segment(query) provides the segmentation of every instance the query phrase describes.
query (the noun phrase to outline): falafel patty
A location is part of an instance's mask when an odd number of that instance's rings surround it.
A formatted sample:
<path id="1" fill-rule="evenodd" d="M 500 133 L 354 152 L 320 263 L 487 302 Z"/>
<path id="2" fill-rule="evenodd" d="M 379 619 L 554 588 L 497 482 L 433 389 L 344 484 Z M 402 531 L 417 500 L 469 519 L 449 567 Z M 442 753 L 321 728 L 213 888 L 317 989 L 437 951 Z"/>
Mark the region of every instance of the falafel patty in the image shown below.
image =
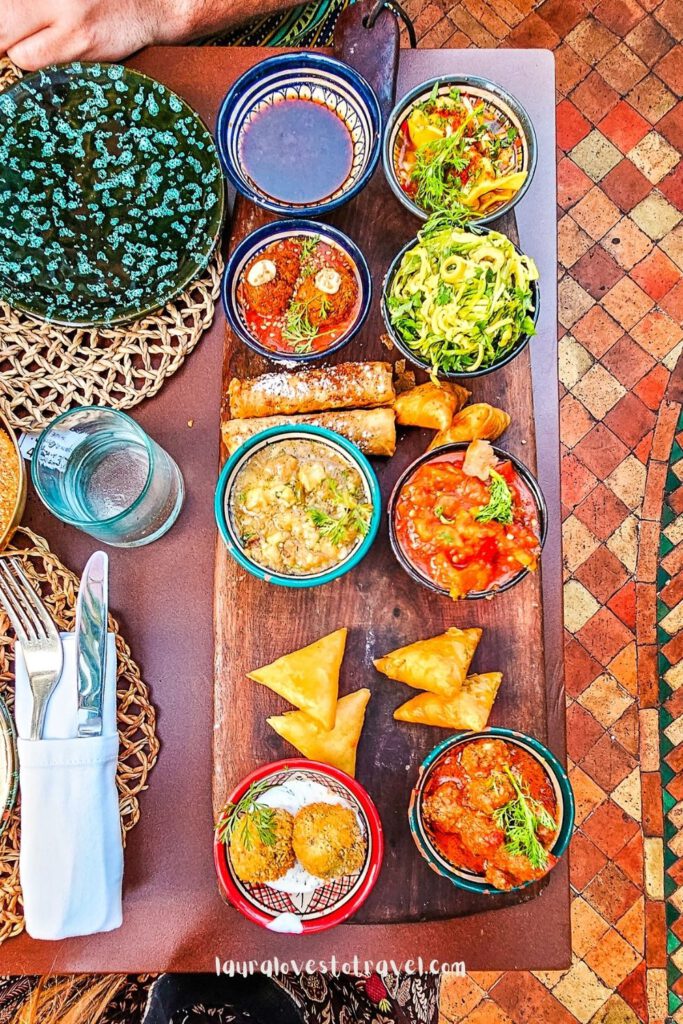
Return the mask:
<path id="1" fill-rule="evenodd" d="M 262 316 L 277 317 L 285 315 L 293 294 L 295 285 L 300 273 L 300 247 L 287 244 L 290 240 L 284 240 L 268 247 L 251 260 L 244 270 L 241 284 L 246 302 L 252 310 Z M 249 276 L 253 268 L 264 261 L 270 261 L 276 266 L 276 277 L 261 284 L 249 284 Z"/>
<path id="2" fill-rule="evenodd" d="M 316 286 L 316 274 L 306 277 L 296 291 L 295 300 L 305 305 L 310 323 L 315 327 L 328 329 L 345 320 L 352 311 L 358 297 L 358 285 L 355 277 L 351 271 L 345 267 L 338 265 L 334 268 L 341 279 L 338 290 L 331 295 Z"/>
<path id="3" fill-rule="evenodd" d="M 264 883 L 274 881 L 282 877 L 296 863 L 292 844 L 293 818 L 289 812 L 281 809 L 274 809 L 272 822 L 274 841 L 269 845 L 263 842 L 253 822 L 244 823 L 244 817 L 239 821 L 230 839 L 229 849 L 230 859 L 235 873 L 240 880 L 246 883 Z"/>
<path id="4" fill-rule="evenodd" d="M 323 879 L 332 879 L 355 873 L 363 866 L 366 854 L 366 844 L 361 832 L 356 814 L 350 808 L 335 804 L 316 802 L 301 808 L 294 817 L 292 840 L 294 851 L 300 863 L 310 874 Z"/>

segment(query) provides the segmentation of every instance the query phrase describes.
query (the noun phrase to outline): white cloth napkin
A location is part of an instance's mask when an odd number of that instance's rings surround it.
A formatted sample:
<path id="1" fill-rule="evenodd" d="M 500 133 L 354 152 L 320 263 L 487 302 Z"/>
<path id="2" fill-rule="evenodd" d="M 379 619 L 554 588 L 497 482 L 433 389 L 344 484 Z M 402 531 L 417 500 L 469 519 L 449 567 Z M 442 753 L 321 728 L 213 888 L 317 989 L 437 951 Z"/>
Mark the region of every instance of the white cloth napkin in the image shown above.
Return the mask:
<path id="1" fill-rule="evenodd" d="M 42 740 L 29 741 L 32 697 L 20 644 L 17 643 L 15 712 L 18 736 L 21 801 L 20 878 L 22 887 L 26 929 L 32 938 L 52 940 L 113 930 L 122 924 L 123 847 L 115 776 L 118 756 L 118 736 L 116 722 L 116 655 L 114 634 L 108 635 L 103 711 L 103 732 L 100 737 L 77 737 L 77 687 L 75 634 L 62 634 L 65 667 L 48 704 Z"/>

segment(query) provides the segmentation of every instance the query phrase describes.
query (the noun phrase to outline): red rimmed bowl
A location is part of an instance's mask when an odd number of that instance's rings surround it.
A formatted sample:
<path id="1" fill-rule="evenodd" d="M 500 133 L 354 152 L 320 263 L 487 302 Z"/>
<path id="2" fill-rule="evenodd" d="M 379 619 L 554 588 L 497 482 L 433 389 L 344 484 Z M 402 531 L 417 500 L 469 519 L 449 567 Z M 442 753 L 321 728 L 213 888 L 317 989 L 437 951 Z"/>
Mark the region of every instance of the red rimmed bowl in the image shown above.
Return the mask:
<path id="1" fill-rule="evenodd" d="M 361 907 L 374 887 L 380 872 L 384 852 L 383 830 L 377 809 L 366 790 L 354 779 L 340 770 L 322 763 L 301 758 L 291 758 L 263 765 L 244 778 L 228 797 L 227 803 L 236 804 L 254 783 L 272 780 L 273 787 L 299 779 L 324 785 L 333 797 L 342 799 L 356 812 L 367 848 L 364 864 L 356 874 L 321 882 L 320 886 L 311 892 L 289 894 L 266 884 L 243 883 L 234 873 L 226 845 L 214 836 L 214 859 L 221 895 L 249 920 L 272 931 L 285 931 L 296 934 L 313 934 L 330 929 L 347 920 Z M 288 928 L 277 927 L 277 919 L 284 914 L 297 916 L 301 923 L 301 932 Z"/>

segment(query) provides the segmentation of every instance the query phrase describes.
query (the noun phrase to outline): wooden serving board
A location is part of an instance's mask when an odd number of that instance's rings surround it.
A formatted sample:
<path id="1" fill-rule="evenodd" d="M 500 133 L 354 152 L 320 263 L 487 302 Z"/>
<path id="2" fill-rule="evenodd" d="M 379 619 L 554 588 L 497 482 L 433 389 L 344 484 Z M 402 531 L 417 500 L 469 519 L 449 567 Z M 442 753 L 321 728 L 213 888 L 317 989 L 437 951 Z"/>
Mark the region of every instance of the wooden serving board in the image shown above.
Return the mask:
<path id="1" fill-rule="evenodd" d="M 241 570 L 218 541 L 215 589 L 216 658 L 213 797 L 216 814 L 237 781 L 257 765 L 296 753 L 267 726 L 265 717 L 291 709 L 282 699 L 246 678 L 247 672 L 345 625 L 350 631 L 340 681 L 340 694 L 368 685 L 372 692 L 358 754 L 357 776 L 376 802 L 385 829 L 385 862 L 377 885 L 353 923 L 396 923 L 458 916 L 529 900 L 539 893 L 538 885 L 518 894 L 483 897 L 461 891 L 430 870 L 417 851 L 408 828 L 407 807 L 421 760 L 449 731 L 394 721 L 393 710 L 415 693 L 375 672 L 372 659 L 402 645 L 442 632 L 447 626 L 481 626 L 484 633 L 472 667 L 476 671 L 501 670 L 505 677 L 489 724 L 517 728 L 544 741 L 548 739 L 547 681 L 557 667 L 557 649 L 547 653 L 543 616 L 543 589 L 561 587 L 561 568 L 557 560 L 492 600 L 454 602 L 436 595 L 412 581 L 396 561 L 389 546 L 385 514 L 378 538 L 366 558 L 351 573 L 326 586 L 305 590 L 291 590 L 267 584 Z M 420 226 L 391 193 L 380 166 L 366 190 L 328 219 L 358 243 L 371 268 L 374 292 L 371 312 L 360 334 L 330 362 L 399 358 L 382 344 L 381 292 L 383 276 L 396 253 Z M 472 401 L 487 401 L 509 411 L 513 423 L 498 443 L 537 471 L 537 442 L 530 356 L 529 348 L 506 367 L 472 383 Z M 393 20 L 383 18 L 371 34 L 357 25 L 363 8 L 358 4 L 338 35 L 337 54 L 361 71 L 377 89 L 385 116 L 392 107 L 398 42 Z M 382 489 L 383 507 L 399 474 L 427 448 L 432 432 L 400 428 L 397 453 L 389 460 L 372 460 Z M 273 368 L 273 364 L 255 355 L 226 328 L 223 377 L 224 388 L 232 376 L 253 376 Z M 239 196 L 234 209 L 230 248 L 272 217 Z M 494 225 L 518 243 L 515 218 L 511 214 Z M 559 501 L 553 492 L 548 515 L 559 522 Z M 557 391 L 554 385 L 546 401 L 557 406 Z M 560 623 L 553 639 L 561 650 Z"/>

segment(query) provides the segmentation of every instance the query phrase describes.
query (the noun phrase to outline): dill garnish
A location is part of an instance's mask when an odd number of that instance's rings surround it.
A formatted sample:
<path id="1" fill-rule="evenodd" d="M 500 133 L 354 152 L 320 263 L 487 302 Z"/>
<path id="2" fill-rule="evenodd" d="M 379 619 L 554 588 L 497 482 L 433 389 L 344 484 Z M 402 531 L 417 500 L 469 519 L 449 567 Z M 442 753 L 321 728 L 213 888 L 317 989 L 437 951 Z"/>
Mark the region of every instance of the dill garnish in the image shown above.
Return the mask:
<path id="1" fill-rule="evenodd" d="M 300 270 L 301 274 L 304 278 L 309 276 L 313 273 L 315 266 L 313 258 L 315 254 L 321 238 L 314 236 L 303 236 L 301 240 L 301 255 Z"/>
<path id="2" fill-rule="evenodd" d="M 490 488 L 490 496 L 488 504 L 473 515 L 478 522 L 489 522 L 494 520 L 507 525 L 513 523 L 512 500 L 512 493 L 505 479 L 495 470 L 491 469 L 490 474 L 491 481 Z"/>
<path id="3" fill-rule="evenodd" d="M 285 325 L 282 330 L 282 336 L 293 344 L 296 353 L 302 353 L 311 352 L 312 342 L 317 336 L 319 332 L 319 326 L 312 324 L 309 316 L 310 302 L 305 302 L 293 300 L 290 304 L 285 315 Z M 318 299 L 319 309 L 319 317 L 321 321 L 327 319 L 332 305 L 327 298 Z"/>
<path id="4" fill-rule="evenodd" d="M 464 188 L 459 175 L 470 165 L 472 140 L 467 133 L 472 121 L 483 109 L 482 103 L 472 111 L 453 133 L 433 140 L 418 148 L 415 153 L 416 162 L 411 176 L 416 186 L 415 202 L 428 212 L 447 210 L 455 220 L 465 222 L 472 212 L 459 200 Z"/>
<path id="5" fill-rule="evenodd" d="M 318 327 L 310 323 L 308 303 L 294 300 L 290 303 L 285 316 L 285 325 L 282 330 L 282 336 L 297 346 L 309 344 L 318 335 Z"/>
<path id="6" fill-rule="evenodd" d="M 321 535 L 328 538 L 335 547 L 339 547 L 354 529 L 361 536 L 365 536 L 369 529 L 372 506 L 368 504 L 355 504 L 337 518 L 317 508 L 308 508 L 307 513 Z"/>
<path id="7" fill-rule="evenodd" d="M 506 765 L 503 770 L 511 782 L 516 794 L 515 798 L 494 811 L 493 815 L 496 825 L 506 834 L 506 847 L 511 856 L 522 855 L 528 859 L 532 867 L 543 871 L 548 865 L 548 852 L 537 837 L 537 829 L 543 828 L 555 831 L 557 827 L 557 822 L 542 804 L 533 798 L 520 784 L 514 772 Z"/>
<path id="8" fill-rule="evenodd" d="M 258 799 L 271 785 L 271 781 L 266 779 L 252 785 L 238 802 L 227 804 L 221 813 L 215 827 L 216 834 L 219 840 L 227 845 L 239 829 L 239 836 L 245 850 L 253 850 L 254 833 L 264 846 L 273 846 L 276 840 L 275 825 L 275 812 L 273 808 L 258 803 Z"/>

